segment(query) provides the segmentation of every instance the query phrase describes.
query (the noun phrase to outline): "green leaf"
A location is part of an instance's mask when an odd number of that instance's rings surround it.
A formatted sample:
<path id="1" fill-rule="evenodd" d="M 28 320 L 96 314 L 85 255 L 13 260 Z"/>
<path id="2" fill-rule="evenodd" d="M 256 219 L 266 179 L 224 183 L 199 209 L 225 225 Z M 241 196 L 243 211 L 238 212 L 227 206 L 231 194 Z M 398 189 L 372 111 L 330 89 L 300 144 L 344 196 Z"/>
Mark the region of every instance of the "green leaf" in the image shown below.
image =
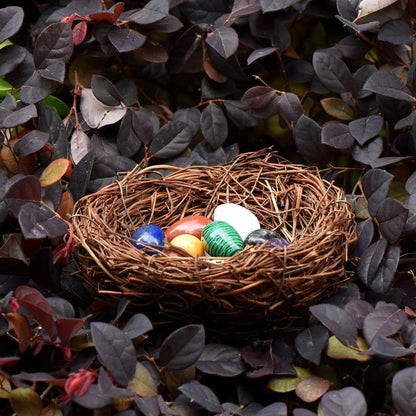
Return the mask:
<path id="1" fill-rule="evenodd" d="M 303 380 L 314 375 L 307 369 L 300 367 L 294 366 L 297 376 L 295 377 L 277 377 L 273 378 L 268 382 L 267 387 L 271 390 L 278 393 L 284 393 L 296 390 L 297 385 Z"/>
<path id="2" fill-rule="evenodd" d="M 10 384 L 9 380 L 5 378 L 2 376 L 0 376 L 0 398 L 7 399 L 11 398 L 10 397 L 10 394 L 12 390 L 11 384 Z"/>
<path id="3" fill-rule="evenodd" d="M 357 344 L 358 348 L 350 348 L 342 344 L 335 336 L 331 336 L 329 339 L 327 348 L 326 353 L 328 357 L 335 359 L 348 359 L 363 362 L 371 360 L 372 356 L 368 355 L 361 354 L 362 351 L 365 351 L 369 348 L 365 340 L 361 337 L 357 337 Z"/>
<path id="4" fill-rule="evenodd" d="M 35 391 L 30 388 L 16 388 L 11 392 L 10 397 L 10 402 L 12 407 L 15 412 L 16 416 L 38 416 L 43 406 L 42 401 L 40 397 Z"/>

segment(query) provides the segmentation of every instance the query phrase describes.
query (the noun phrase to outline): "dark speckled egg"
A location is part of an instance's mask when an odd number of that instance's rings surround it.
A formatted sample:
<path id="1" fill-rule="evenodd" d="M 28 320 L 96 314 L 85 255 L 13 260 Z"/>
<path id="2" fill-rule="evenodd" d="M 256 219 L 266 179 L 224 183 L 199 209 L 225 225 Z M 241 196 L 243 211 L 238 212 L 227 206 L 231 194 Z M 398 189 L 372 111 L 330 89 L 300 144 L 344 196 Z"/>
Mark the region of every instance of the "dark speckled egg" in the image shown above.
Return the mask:
<path id="1" fill-rule="evenodd" d="M 251 232 L 246 238 L 244 241 L 245 244 L 255 245 L 256 244 L 261 244 L 268 240 L 281 237 L 281 235 L 276 232 L 273 231 L 268 229 L 261 228 Z"/>
<path id="2" fill-rule="evenodd" d="M 146 253 L 150 255 L 154 255 L 158 253 L 157 249 L 153 250 L 139 243 L 154 245 L 158 250 L 162 249 L 165 243 L 166 239 L 165 234 L 161 228 L 157 226 L 152 224 L 148 224 L 140 227 L 133 233 L 132 238 L 132 245 L 139 249 L 143 249 Z"/>

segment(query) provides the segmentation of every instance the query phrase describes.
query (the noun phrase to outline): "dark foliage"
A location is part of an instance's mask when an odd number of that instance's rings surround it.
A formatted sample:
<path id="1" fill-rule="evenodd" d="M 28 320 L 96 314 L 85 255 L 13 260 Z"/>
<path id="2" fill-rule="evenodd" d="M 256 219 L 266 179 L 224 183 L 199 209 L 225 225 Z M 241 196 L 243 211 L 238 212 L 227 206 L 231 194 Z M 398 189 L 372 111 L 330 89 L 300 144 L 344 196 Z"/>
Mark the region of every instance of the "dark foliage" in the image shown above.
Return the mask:
<path id="1" fill-rule="evenodd" d="M 368 414 L 411 416 L 416 414 L 414 353 L 416 342 L 416 289 L 414 280 L 416 221 L 416 61 L 414 57 L 416 8 L 413 1 L 217 0 L 156 0 L 136 2 L 66 0 L 33 2 L 5 2 L 0 11 L 0 222 L 2 238 L 0 253 L 0 409 L 2 414 L 86 414 L 87 409 L 122 415 L 235 415 L 356 416 Z M 117 172 L 130 170 L 138 164 L 211 165 L 226 163 L 239 152 L 272 145 L 289 161 L 314 164 L 322 168 L 324 177 L 343 187 L 356 212 L 360 237 L 352 252 L 356 259 L 348 266 L 358 279 L 342 292 L 311 307 L 309 317 L 269 337 L 212 339 L 202 325 L 173 325 L 169 322 L 152 322 L 145 313 L 127 314 L 128 299 L 121 300 L 116 310 L 99 302 L 72 274 L 73 230 L 68 222 L 75 200 L 114 181 Z"/>

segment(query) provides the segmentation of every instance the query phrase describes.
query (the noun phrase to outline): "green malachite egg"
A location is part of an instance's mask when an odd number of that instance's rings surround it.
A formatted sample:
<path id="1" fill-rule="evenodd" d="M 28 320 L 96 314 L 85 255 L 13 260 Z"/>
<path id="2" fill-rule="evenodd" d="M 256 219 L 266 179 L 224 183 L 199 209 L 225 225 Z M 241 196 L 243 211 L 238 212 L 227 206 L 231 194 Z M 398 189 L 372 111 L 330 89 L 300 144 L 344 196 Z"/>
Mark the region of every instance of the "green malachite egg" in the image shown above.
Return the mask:
<path id="1" fill-rule="evenodd" d="M 233 255 L 244 248 L 244 243 L 236 230 L 229 224 L 223 221 L 214 221 L 207 225 L 206 225 L 203 231 L 201 240 L 204 246 L 204 248 L 211 256 L 222 257 L 229 257 Z"/>

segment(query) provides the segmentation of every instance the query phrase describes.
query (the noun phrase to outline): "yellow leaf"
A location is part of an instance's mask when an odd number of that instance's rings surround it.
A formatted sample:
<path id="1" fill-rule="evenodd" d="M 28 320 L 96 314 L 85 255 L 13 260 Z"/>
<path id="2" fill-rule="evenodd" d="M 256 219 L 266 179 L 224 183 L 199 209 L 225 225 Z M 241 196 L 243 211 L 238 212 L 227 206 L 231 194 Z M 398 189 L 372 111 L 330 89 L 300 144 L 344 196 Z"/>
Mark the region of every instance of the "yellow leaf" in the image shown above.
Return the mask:
<path id="1" fill-rule="evenodd" d="M 7 381 L 9 380 L 0 375 L 0 398 L 9 399 L 12 388 L 9 381 Z"/>
<path id="2" fill-rule="evenodd" d="M 158 395 L 157 385 L 155 380 L 149 370 L 141 363 L 137 361 L 136 366 L 136 370 L 135 374 L 133 378 L 129 383 L 128 389 L 134 392 L 141 397 L 154 397 Z"/>
<path id="3" fill-rule="evenodd" d="M 42 187 L 46 187 L 51 185 L 59 181 L 65 174 L 68 170 L 70 168 L 71 164 L 70 160 L 64 158 L 60 158 L 53 161 L 45 168 L 41 175 L 39 179 Z"/>
<path id="4" fill-rule="evenodd" d="M 304 368 L 295 366 L 295 370 L 298 376 L 292 377 L 277 377 L 273 378 L 268 382 L 267 387 L 274 392 L 283 393 L 294 391 L 299 383 L 303 380 L 314 375 L 308 370 Z"/>
<path id="5" fill-rule="evenodd" d="M 357 340 L 358 349 L 348 347 L 341 343 L 334 335 L 329 338 L 326 354 L 331 358 L 336 359 L 349 359 L 357 361 L 364 362 L 370 360 L 372 357 L 369 355 L 360 354 L 360 352 L 365 351 L 369 348 L 365 341 L 362 337 L 358 337 Z"/>

